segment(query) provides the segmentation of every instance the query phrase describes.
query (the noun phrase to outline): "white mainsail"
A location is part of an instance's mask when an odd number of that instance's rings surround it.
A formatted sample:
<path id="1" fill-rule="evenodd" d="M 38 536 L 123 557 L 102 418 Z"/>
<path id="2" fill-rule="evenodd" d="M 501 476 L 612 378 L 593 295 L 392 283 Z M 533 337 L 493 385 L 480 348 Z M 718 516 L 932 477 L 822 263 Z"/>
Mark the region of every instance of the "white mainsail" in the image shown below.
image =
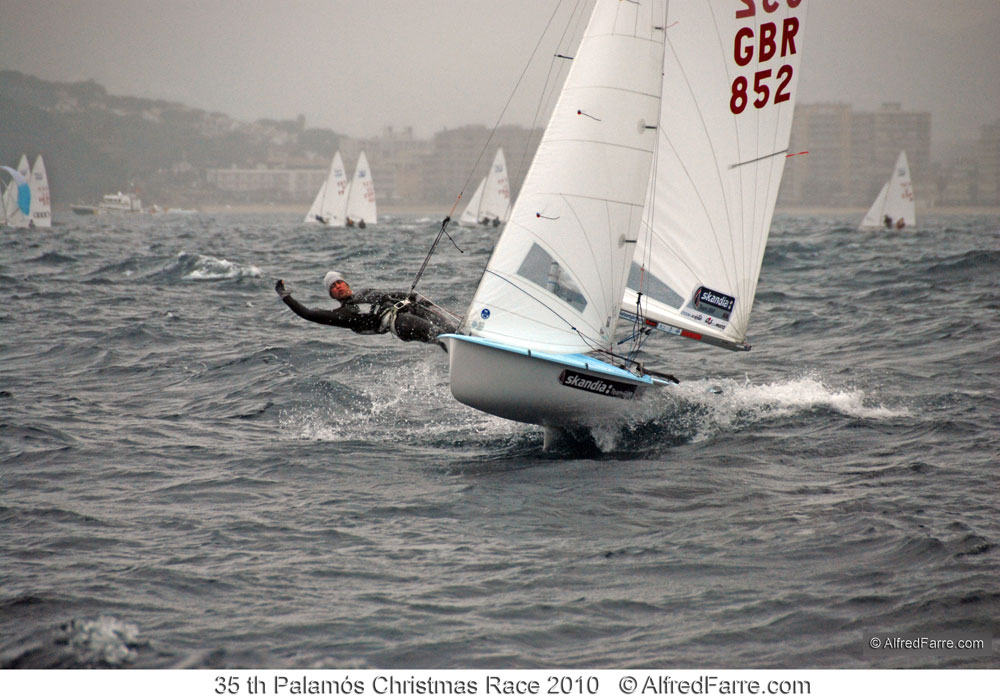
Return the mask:
<path id="1" fill-rule="evenodd" d="M 346 212 L 347 219 L 358 226 L 362 221 L 367 225 L 377 224 L 377 212 L 374 185 L 366 154 L 362 151 L 359 156 L 349 193 Z"/>
<path id="2" fill-rule="evenodd" d="M 644 201 L 655 138 L 658 115 L 663 57 L 664 0 L 637 2 L 598 0 L 548 125 L 511 214 L 465 316 L 463 330 L 469 334 L 516 347 L 560 353 L 575 353 L 610 347 Z"/>
<path id="3" fill-rule="evenodd" d="M 889 180 L 884 184 L 877 198 L 861 222 L 860 229 L 900 228 L 916 226 L 915 205 L 909 168 L 905 150 L 899 155 Z"/>
<path id="4" fill-rule="evenodd" d="M 31 170 L 31 176 L 29 182 L 31 190 L 31 204 L 30 219 L 35 227 L 44 228 L 50 228 L 52 224 L 52 212 L 49 187 L 45 165 L 41 154 L 39 153 Z"/>
<path id="5" fill-rule="evenodd" d="M 805 6 L 800 0 L 758 3 L 718 3 L 705 0 L 671 0 L 668 11 L 662 93 L 664 97 L 659 123 L 657 147 L 641 229 L 622 310 L 627 317 L 662 323 L 662 330 L 733 349 L 747 349 L 746 333 L 788 147 L 797 85 Z"/>
<path id="6" fill-rule="evenodd" d="M 460 222 L 464 224 L 489 223 L 496 221 L 501 223 L 506 222 L 510 209 L 510 191 L 506 163 L 502 148 L 499 148 L 491 165 L 487 176 L 480 181 L 479 185 L 460 218 Z"/>
<path id="7" fill-rule="evenodd" d="M 324 223 L 329 226 L 343 226 L 345 222 L 347 203 L 347 184 L 346 173 L 340 152 L 338 150 L 333 157 L 327 177 L 316 196 L 305 219 L 305 223 Z"/>
<path id="8" fill-rule="evenodd" d="M 481 223 L 485 218 L 491 222 L 495 220 L 506 222 L 510 207 L 510 194 L 507 170 L 503 150 L 499 147 L 486 179 L 481 202 L 479 207 L 478 218 Z"/>

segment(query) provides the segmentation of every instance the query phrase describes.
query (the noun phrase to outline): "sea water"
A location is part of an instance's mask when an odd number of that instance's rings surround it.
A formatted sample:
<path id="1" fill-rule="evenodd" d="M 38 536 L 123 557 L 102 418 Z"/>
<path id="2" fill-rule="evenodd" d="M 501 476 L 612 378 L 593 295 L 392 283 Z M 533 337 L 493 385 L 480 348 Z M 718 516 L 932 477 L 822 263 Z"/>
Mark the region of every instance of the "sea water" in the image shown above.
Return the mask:
<path id="1" fill-rule="evenodd" d="M 279 277 L 306 306 L 329 305 L 320 282 L 328 268 L 343 272 L 354 287 L 408 288 L 437 230 L 439 220 L 400 217 L 363 230 L 331 230 L 279 215 L 84 217 L 58 213 L 52 230 L 0 231 L 0 637 L 2 667 L 246 668 L 683 667 L 994 667 L 996 657 L 868 655 L 863 635 L 922 636 L 983 629 L 1000 639 L 1000 430 L 1000 218 L 925 215 L 918 230 L 859 233 L 853 217 L 776 216 L 750 326 L 751 353 L 733 353 L 665 336 L 648 341 L 643 361 L 682 380 L 643 404 L 640 414 L 546 453 L 541 430 L 475 412 L 451 399 L 442 349 L 308 323 L 285 308 L 272 288 Z M 468 303 L 497 231 L 451 228 L 458 246 L 441 245 L 418 290 L 457 313 Z"/>

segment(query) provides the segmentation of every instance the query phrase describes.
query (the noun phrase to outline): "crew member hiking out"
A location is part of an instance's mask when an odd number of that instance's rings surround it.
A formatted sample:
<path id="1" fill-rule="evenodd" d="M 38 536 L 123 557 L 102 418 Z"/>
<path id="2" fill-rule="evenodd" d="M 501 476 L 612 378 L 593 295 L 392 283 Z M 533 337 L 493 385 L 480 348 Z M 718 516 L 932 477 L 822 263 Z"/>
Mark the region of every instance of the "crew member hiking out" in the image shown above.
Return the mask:
<path id="1" fill-rule="evenodd" d="M 355 294 L 341 274 L 331 270 L 324 277 L 323 285 L 337 305 L 332 309 L 308 308 L 292 297 L 280 278 L 275 285 L 275 290 L 286 305 L 302 318 L 318 323 L 346 328 L 360 334 L 379 334 L 389 332 L 404 341 L 416 340 L 434 344 L 438 335 L 455 332 L 458 321 L 445 311 L 420 295 L 399 291 L 364 289 Z"/>

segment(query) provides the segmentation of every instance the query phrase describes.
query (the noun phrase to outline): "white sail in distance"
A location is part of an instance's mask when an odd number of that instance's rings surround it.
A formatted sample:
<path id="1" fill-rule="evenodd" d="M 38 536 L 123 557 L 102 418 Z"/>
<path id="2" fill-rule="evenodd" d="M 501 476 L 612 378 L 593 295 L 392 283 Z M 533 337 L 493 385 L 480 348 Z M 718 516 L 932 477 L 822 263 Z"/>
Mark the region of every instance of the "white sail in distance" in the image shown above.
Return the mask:
<path id="1" fill-rule="evenodd" d="M 463 329 L 472 335 L 518 347 L 561 353 L 578 353 L 611 346 L 643 205 L 653 148 L 659 109 L 662 70 L 665 3 L 661 0 L 637 2 L 598 0 L 549 122 L 512 211 L 465 316 Z"/>
<path id="2" fill-rule="evenodd" d="M 668 11 L 662 93 L 664 97 L 657 133 L 658 140 L 641 229 L 622 311 L 673 333 L 733 349 L 747 349 L 746 334 L 787 151 L 797 87 L 806 3 L 801 0 L 776 0 L 758 3 L 720 3 L 707 0 L 671 0 Z"/>
<path id="3" fill-rule="evenodd" d="M 473 225 L 479 223 L 479 213 L 482 197 L 486 182 L 486 177 L 480 180 L 478 186 L 459 219 L 460 223 L 468 225 Z"/>
<path id="4" fill-rule="evenodd" d="M 6 225 L 16 228 L 23 228 L 28 227 L 30 219 L 30 211 L 26 214 L 20 210 L 18 203 L 18 189 L 15 185 L 10 185 L 4 194 L 4 209 L 6 213 Z M 27 156 L 22 154 L 17 167 L 17 172 L 28 182 L 30 187 L 30 169 Z"/>
<path id="5" fill-rule="evenodd" d="M 349 193 L 346 214 L 347 218 L 357 225 L 363 221 L 368 225 L 377 224 L 377 211 L 373 179 L 366 155 L 363 150 L 359 156 Z"/>
<path id="6" fill-rule="evenodd" d="M 312 203 L 302 223 L 324 223 L 321 220 L 323 202 L 328 184 L 328 178 L 323 182 Z"/>
<path id="7" fill-rule="evenodd" d="M 503 149 L 499 148 L 492 163 L 488 174 L 485 180 L 483 193 L 478 212 L 478 219 L 481 223 L 485 219 L 491 222 L 498 219 L 502 222 L 506 221 L 509 213 L 510 205 L 510 193 L 507 169 Z"/>
<path id="8" fill-rule="evenodd" d="M 884 226 L 884 216 L 886 200 L 890 182 L 886 181 L 883 184 L 874 202 L 865 215 L 861 223 L 859 228 L 863 230 L 881 228 Z"/>
<path id="9" fill-rule="evenodd" d="M 316 196 L 305 219 L 305 223 L 323 223 L 329 226 L 344 226 L 347 207 L 348 183 L 341 155 L 338 150 L 332 159 L 327 177 Z"/>
<path id="10" fill-rule="evenodd" d="M 507 220 L 510 209 L 510 191 L 506 163 L 502 148 L 499 147 L 486 177 L 481 180 L 473 196 L 460 217 L 460 222 L 464 224 L 489 223 L 496 221 L 502 223 Z"/>
<path id="11" fill-rule="evenodd" d="M 52 211 L 49 186 L 45 165 L 41 154 L 39 153 L 32 168 L 29 183 L 31 190 L 31 202 L 30 220 L 35 227 L 42 228 L 52 228 Z"/>
<path id="12" fill-rule="evenodd" d="M 897 228 L 916 227 L 915 204 L 909 166 L 904 150 L 898 157 L 889 180 L 884 184 L 880 193 L 862 221 L 860 229 Z"/>

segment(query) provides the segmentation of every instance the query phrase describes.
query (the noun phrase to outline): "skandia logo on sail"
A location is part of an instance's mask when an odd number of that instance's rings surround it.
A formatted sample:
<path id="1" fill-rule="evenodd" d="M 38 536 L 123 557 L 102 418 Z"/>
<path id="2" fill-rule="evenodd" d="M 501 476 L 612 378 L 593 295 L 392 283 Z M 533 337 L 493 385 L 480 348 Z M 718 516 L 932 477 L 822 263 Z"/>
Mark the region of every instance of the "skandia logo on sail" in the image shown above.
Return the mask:
<path id="1" fill-rule="evenodd" d="M 699 287 L 695 293 L 693 305 L 695 309 L 711 316 L 717 316 L 725 320 L 729 320 L 730 315 L 735 305 L 735 298 L 710 289 L 706 287 Z"/>
<path id="2" fill-rule="evenodd" d="M 614 381 L 580 373 L 570 370 L 562 370 L 559 379 L 562 384 L 569 387 L 616 398 L 629 399 L 633 397 L 637 388 L 633 385 Z"/>

